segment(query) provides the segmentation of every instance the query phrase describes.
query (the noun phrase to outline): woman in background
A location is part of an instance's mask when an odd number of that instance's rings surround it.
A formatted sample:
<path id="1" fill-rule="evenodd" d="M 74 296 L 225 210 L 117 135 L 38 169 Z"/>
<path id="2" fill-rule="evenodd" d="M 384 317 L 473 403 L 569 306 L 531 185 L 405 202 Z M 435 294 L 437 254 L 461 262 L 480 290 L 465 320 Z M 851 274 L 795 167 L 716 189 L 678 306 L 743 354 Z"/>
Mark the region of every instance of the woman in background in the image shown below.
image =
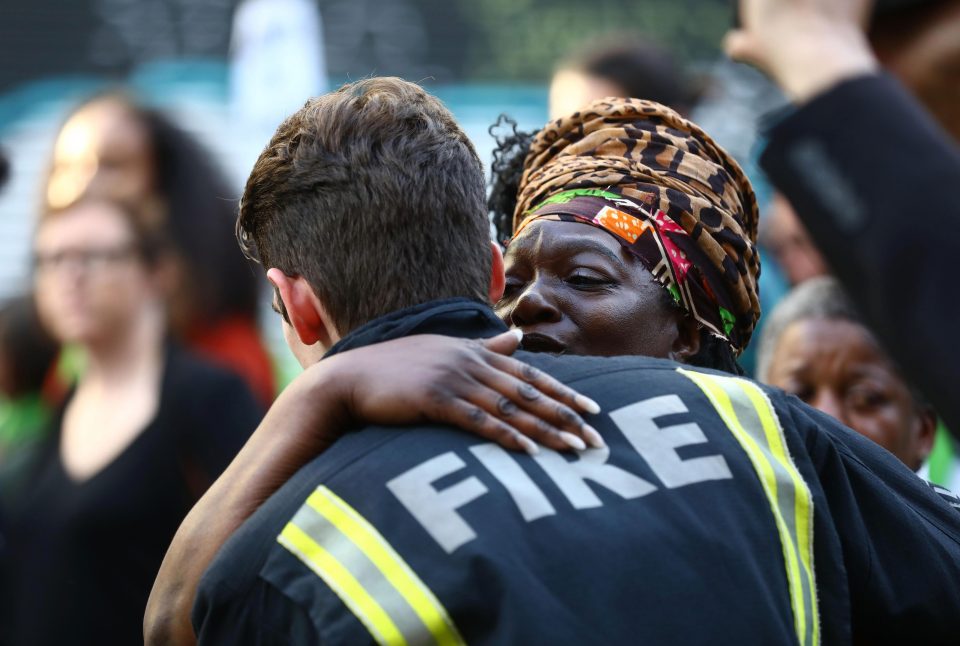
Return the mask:
<path id="1" fill-rule="evenodd" d="M 186 512 L 232 458 L 261 418 L 261 410 L 240 378 L 197 359 L 167 342 L 167 247 L 163 238 L 145 227 L 143 218 L 122 204 L 85 198 L 60 211 L 49 212 L 40 219 L 35 239 L 35 283 L 40 317 L 58 341 L 81 347 L 87 364 L 64 406 L 53 419 L 50 437 L 11 523 L 9 615 L 2 624 L 13 644 L 139 644 L 142 618 L 149 590 L 169 541 Z"/>
<path id="2" fill-rule="evenodd" d="M 167 309 L 171 332 L 193 350 L 241 374 L 264 405 L 269 405 L 276 393 L 272 365 L 257 329 L 259 280 L 235 244 L 234 229 L 236 206 L 234 194 L 199 143 L 157 111 L 142 107 L 121 93 L 106 93 L 84 102 L 69 116 L 57 137 L 49 177 L 45 187 L 45 202 L 50 209 L 62 209 L 84 196 L 107 199 L 130 205 L 143 220 L 145 228 L 170 240 L 175 278 Z"/>
<path id="3" fill-rule="evenodd" d="M 551 79 L 549 90 L 549 116 L 551 120 L 566 116 L 594 101 L 609 96 L 635 97 L 657 102 L 672 108 L 686 117 L 699 101 L 703 88 L 702 80 L 693 78 L 675 58 L 669 50 L 658 45 L 655 40 L 645 35 L 624 33 L 620 34 L 606 34 L 560 62 Z"/>
<path id="4" fill-rule="evenodd" d="M 936 428 L 936 415 L 928 403 L 907 384 L 892 361 L 860 318 L 834 278 L 820 277 L 806 281 L 791 291 L 772 313 L 760 339 L 758 359 L 758 377 L 762 381 L 796 395 L 806 403 L 828 414 L 887 449 L 911 469 L 917 471 L 931 452 Z M 945 433 L 942 441 L 950 442 Z"/>

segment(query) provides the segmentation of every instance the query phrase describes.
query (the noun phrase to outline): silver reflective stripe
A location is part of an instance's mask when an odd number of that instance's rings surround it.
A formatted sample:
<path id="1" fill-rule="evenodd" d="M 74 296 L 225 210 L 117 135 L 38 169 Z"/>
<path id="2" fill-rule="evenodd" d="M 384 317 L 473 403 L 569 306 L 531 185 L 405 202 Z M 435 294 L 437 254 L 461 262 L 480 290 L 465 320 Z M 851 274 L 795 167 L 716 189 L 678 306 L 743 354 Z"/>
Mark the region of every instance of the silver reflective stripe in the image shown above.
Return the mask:
<path id="1" fill-rule="evenodd" d="M 389 616 L 408 644 L 434 644 L 429 632 L 411 607 L 377 567 L 350 539 L 309 505 L 303 505 L 291 522 L 302 530 L 346 568 L 366 591 L 383 609 Z"/>
<path id="2" fill-rule="evenodd" d="M 459 646 L 464 642 L 444 607 L 425 584 L 377 530 L 352 507 L 328 488 L 320 485 L 310 496 L 291 521 L 287 523 L 277 540 L 325 582 L 368 630 L 373 638 L 381 645 L 394 646 L 418 645 Z"/>

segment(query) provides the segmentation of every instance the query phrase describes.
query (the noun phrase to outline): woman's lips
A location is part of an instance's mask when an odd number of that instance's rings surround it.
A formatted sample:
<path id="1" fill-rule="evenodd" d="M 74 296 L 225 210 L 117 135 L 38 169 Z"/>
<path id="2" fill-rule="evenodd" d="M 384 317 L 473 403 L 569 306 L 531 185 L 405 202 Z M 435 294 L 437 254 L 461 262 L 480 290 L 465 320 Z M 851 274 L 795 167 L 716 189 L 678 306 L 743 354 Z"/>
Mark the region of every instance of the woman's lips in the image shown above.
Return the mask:
<path id="1" fill-rule="evenodd" d="M 521 342 L 521 349 L 526 351 L 559 354 L 565 352 L 566 348 L 565 344 L 549 336 L 539 333 L 525 333 Z"/>

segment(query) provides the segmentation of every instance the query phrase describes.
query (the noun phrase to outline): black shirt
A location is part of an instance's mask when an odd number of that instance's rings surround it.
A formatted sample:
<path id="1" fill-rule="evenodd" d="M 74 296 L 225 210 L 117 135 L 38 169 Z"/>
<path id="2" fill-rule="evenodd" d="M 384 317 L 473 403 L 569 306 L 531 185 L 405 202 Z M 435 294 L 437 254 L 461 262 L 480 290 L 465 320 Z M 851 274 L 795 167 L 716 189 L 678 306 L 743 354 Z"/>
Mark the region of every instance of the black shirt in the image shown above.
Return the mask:
<path id="1" fill-rule="evenodd" d="M 12 571 L 5 629 L 12 645 L 69 644 L 128 645 L 142 642 L 142 621 L 147 598 L 167 547 L 180 523 L 205 487 L 224 469 L 259 422 L 262 412 L 241 378 L 173 349 L 167 352 L 157 416 L 114 460 L 83 482 L 75 482 L 65 471 L 58 451 L 63 410 L 57 418 L 42 464 L 13 524 L 8 556 Z"/>
<path id="2" fill-rule="evenodd" d="M 851 628 L 869 643 L 952 643 L 960 630 L 960 515 L 886 451 L 793 398 L 738 378 L 649 358 L 557 357 L 519 353 L 521 357 L 600 402 L 604 412 L 592 421 L 610 446 L 567 457 L 542 448 L 539 457 L 513 454 L 451 428 L 367 428 L 346 436 L 296 474 L 249 519 L 223 547 L 201 581 L 192 617 L 201 644 L 319 644 L 412 643 L 548 644 L 725 643 L 736 644 L 849 643 Z M 490 336 L 504 329 L 485 305 L 454 299 L 412 308 L 370 323 L 345 339 L 341 349 L 425 330 L 459 336 Z"/>

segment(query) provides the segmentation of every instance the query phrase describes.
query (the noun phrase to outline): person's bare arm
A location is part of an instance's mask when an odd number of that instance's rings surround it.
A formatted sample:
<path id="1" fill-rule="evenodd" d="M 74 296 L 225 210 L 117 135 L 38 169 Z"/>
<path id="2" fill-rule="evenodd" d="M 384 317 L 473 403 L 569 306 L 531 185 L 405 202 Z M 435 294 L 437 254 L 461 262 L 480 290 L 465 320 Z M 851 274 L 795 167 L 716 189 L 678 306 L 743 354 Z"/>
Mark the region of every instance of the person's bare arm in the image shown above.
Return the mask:
<path id="1" fill-rule="evenodd" d="M 520 338 L 512 332 L 481 342 L 434 336 L 410 337 L 336 355 L 309 368 L 284 390 L 242 450 L 186 517 L 165 556 L 147 606 L 144 622 L 145 644 L 195 644 L 190 615 L 200 578 L 224 542 L 253 512 L 295 472 L 357 423 L 384 424 L 409 424 L 428 421 L 453 424 L 509 448 L 537 452 L 535 441 L 560 451 L 604 444 L 595 430 L 585 424 L 576 410 L 598 413 L 598 405 L 532 367 L 505 355 L 514 352 Z"/>
<path id="2" fill-rule="evenodd" d="M 878 65 L 863 30 L 874 0 L 739 0 L 741 26 L 727 34 L 724 45 L 726 51 L 731 58 L 754 65 L 769 75 L 794 102 L 801 103 L 847 79 L 877 71 Z"/>

